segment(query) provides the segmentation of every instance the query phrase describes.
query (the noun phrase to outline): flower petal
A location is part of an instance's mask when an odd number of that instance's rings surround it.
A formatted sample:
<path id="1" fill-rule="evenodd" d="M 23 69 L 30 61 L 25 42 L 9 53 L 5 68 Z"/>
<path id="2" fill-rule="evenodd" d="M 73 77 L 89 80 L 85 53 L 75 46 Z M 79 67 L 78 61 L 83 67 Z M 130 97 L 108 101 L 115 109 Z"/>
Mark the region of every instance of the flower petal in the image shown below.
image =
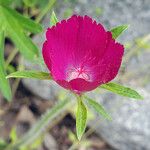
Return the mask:
<path id="1" fill-rule="evenodd" d="M 70 19 L 66 20 L 64 20 L 60 23 L 57 23 L 56 26 L 52 26 L 54 27 L 48 29 L 46 34 L 47 42 L 46 46 L 43 46 L 43 55 L 45 62 L 50 70 L 52 75 L 55 80 L 66 80 L 68 75 L 68 70 L 74 69 L 79 67 L 84 64 L 89 56 L 96 57 L 100 58 L 103 54 L 105 50 L 107 41 L 107 34 L 102 25 L 98 24 L 89 17 L 87 16 L 82 17 L 73 15 Z"/>
<path id="2" fill-rule="evenodd" d="M 45 63 L 50 71 L 51 71 L 51 62 L 49 50 L 51 48 L 48 46 L 48 42 L 46 40 L 43 45 L 43 49 L 42 50 L 43 56 Z"/>
<path id="3" fill-rule="evenodd" d="M 77 78 L 77 79 L 72 80 L 69 82 L 73 91 L 77 91 L 75 92 L 79 93 L 85 92 L 93 90 L 99 86 L 99 83 L 97 82 L 89 82 L 81 78 Z"/>
<path id="4" fill-rule="evenodd" d="M 115 78 L 115 77 L 117 74 L 120 67 L 122 61 L 122 57 L 124 52 L 124 48 L 123 45 L 120 44 L 114 41 L 116 40 L 112 39 L 112 36 L 110 32 L 108 32 L 108 43 L 105 54 L 103 56 L 96 67 L 94 68 L 93 72 L 95 72 L 95 75 L 94 80 L 99 81 L 100 81 L 102 85 L 102 83 L 106 83 L 110 81 Z"/>
<path id="5" fill-rule="evenodd" d="M 81 78 L 76 78 L 78 79 L 74 79 L 69 82 L 64 80 L 60 80 L 56 81 L 58 84 L 65 88 L 75 92 L 79 94 L 80 93 L 89 91 L 93 90 L 99 86 L 99 83 L 97 82 L 89 82 Z"/>

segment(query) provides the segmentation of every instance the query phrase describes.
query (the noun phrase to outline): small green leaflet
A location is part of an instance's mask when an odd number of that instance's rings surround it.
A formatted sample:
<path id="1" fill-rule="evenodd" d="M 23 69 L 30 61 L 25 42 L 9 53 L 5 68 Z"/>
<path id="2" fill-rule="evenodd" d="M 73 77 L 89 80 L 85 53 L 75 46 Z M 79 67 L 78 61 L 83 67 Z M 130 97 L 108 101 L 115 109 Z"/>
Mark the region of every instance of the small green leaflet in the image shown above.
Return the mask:
<path id="1" fill-rule="evenodd" d="M 27 21 L 26 19 L 22 19 L 23 22 L 21 24 L 19 19 L 14 15 L 14 11 L 10 11 L 10 9 L 4 6 L 1 6 L 0 4 L 0 25 L 2 25 L 2 27 L 6 27 L 5 30 L 7 35 L 14 43 L 19 50 L 25 57 L 26 58 L 32 60 L 37 56 L 38 56 L 39 52 L 39 51 L 37 47 L 32 41 L 24 32 L 24 30 L 23 25 L 24 27 L 25 25 L 27 30 L 27 25 L 26 25 L 25 20 Z M 35 26 L 30 22 L 29 25 Z M 36 29 L 36 26 L 35 27 Z M 29 30 L 29 27 L 28 28 Z"/>
<path id="2" fill-rule="evenodd" d="M 18 71 L 10 74 L 5 78 L 30 78 L 35 79 L 46 80 L 50 80 L 51 78 L 50 74 L 45 72 L 36 71 L 30 70 L 32 71 L 26 71 L 28 70 L 24 71 Z"/>
<path id="3" fill-rule="evenodd" d="M 136 99 L 143 99 L 143 97 L 134 90 L 130 88 L 126 87 L 123 86 L 115 83 L 109 82 L 111 83 L 104 84 L 100 86 L 102 88 L 108 90 L 112 92 L 120 95 L 123 96 Z"/>
<path id="4" fill-rule="evenodd" d="M 115 39 L 119 37 L 129 26 L 130 25 L 120 25 L 122 26 L 118 26 L 110 30 L 112 34 L 113 39 Z"/>
<path id="5" fill-rule="evenodd" d="M 94 108 L 94 110 L 104 117 L 105 119 L 112 120 L 111 116 L 106 112 L 102 105 L 101 105 L 95 101 L 90 98 L 86 96 L 84 96 L 87 101 L 89 105 L 90 106 Z"/>
<path id="6" fill-rule="evenodd" d="M 54 11 L 53 10 L 50 20 L 50 26 L 52 26 L 57 25 L 55 24 L 59 21 L 58 20 Z"/>
<path id="7" fill-rule="evenodd" d="M 4 66 L 4 33 L 3 29 L 1 29 L 0 34 L 0 90 L 4 96 L 8 101 L 10 101 L 12 97 L 11 90 L 9 83 L 5 76 L 6 76 L 6 74 Z"/>
<path id="8" fill-rule="evenodd" d="M 81 99 L 82 98 L 78 98 L 78 105 L 76 115 L 76 131 L 78 140 L 81 140 L 81 138 L 84 132 L 86 127 L 87 117 L 87 110 L 84 104 Z"/>

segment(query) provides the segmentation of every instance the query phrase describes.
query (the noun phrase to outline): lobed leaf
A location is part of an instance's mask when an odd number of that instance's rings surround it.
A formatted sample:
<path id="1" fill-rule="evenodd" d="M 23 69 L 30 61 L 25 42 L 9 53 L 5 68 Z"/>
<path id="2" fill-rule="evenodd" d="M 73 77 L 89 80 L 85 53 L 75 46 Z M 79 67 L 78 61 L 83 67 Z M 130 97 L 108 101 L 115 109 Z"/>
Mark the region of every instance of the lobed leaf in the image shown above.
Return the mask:
<path id="1" fill-rule="evenodd" d="M 57 25 L 55 24 L 59 21 L 58 20 L 54 11 L 53 10 L 50 20 L 50 26 L 52 26 Z"/>
<path id="2" fill-rule="evenodd" d="M 112 34 L 112 37 L 115 39 L 119 37 L 129 26 L 130 25 L 120 25 L 122 26 L 118 26 L 110 30 Z"/>
<path id="3" fill-rule="evenodd" d="M 12 97 L 11 90 L 9 83 L 5 76 L 6 76 L 6 72 L 4 66 L 4 32 L 1 28 L 0 35 L 0 89 L 5 98 L 9 101 L 10 101 Z"/>
<path id="4" fill-rule="evenodd" d="M 137 99 L 143 99 L 143 98 L 139 93 L 132 89 L 127 87 L 125 87 L 121 85 L 115 83 L 109 82 L 111 83 L 104 84 L 100 86 L 102 88 L 110 91 L 117 94 L 127 97 Z"/>
<path id="5" fill-rule="evenodd" d="M 90 106 L 92 106 L 96 112 L 97 112 L 105 118 L 105 119 L 112 120 L 111 116 L 106 112 L 102 105 L 101 105 L 95 101 L 90 98 L 86 96 L 85 97 L 85 98 Z"/>
<path id="6" fill-rule="evenodd" d="M 29 71 L 25 70 L 27 71 L 18 71 L 10 74 L 5 78 L 30 78 L 34 79 L 47 80 L 51 79 L 51 77 L 49 73 L 36 71 L 31 70 Z"/>
<path id="7" fill-rule="evenodd" d="M 78 105 L 76 115 L 76 131 L 78 140 L 80 140 L 84 132 L 86 127 L 87 115 L 87 110 L 84 104 L 81 99 L 80 97 L 78 100 Z"/>

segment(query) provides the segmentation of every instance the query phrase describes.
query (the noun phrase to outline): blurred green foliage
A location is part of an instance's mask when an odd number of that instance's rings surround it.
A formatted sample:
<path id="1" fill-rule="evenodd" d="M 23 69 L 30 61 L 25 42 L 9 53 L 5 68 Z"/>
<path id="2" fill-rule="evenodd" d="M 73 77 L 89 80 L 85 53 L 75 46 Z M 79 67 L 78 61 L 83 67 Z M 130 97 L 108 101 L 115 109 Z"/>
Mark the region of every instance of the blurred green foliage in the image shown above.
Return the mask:
<path id="1" fill-rule="evenodd" d="M 0 34 L 0 40 L 1 38 L 0 47 L 0 52 L 1 60 L 2 60 L 0 64 L 0 89 L 3 94 L 7 100 L 11 100 L 12 99 L 9 82 L 7 81 L 5 77 L 7 71 L 12 73 L 15 69 L 10 63 L 18 52 L 19 51 L 25 59 L 32 61 L 41 62 L 36 60 L 40 60 L 39 53 L 39 51 L 37 47 L 32 41 L 32 40 L 30 36 L 32 34 L 36 34 L 42 31 L 42 26 L 38 23 L 43 17 L 52 7 L 55 2 L 55 0 L 45 0 L 41 1 L 37 0 L 0 0 L 0 28 L 3 29 Z M 14 44 L 15 48 L 10 55 L 6 61 L 4 59 L 4 52 L 5 39 L 6 37 L 10 39 Z M 38 14 L 39 12 L 39 19 L 38 16 L 35 19 L 37 18 L 39 20 L 33 20 L 29 18 L 33 16 Z M 37 9 L 37 13 L 33 13 L 33 12 L 28 10 L 32 8 L 35 10 Z M 23 10 L 23 14 L 22 14 L 15 10 L 16 9 L 21 9 L 22 12 Z"/>
<path id="2" fill-rule="evenodd" d="M 11 6 L 13 8 L 23 8 L 25 4 L 26 7 L 30 7 L 33 8 L 34 7 L 35 8 L 36 7 L 40 9 L 44 8 L 46 6 L 49 1 L 50 0 L 41 0 L 43 1 L 39 0 L 0 0 L 0 4 L 7 6 Z"/>

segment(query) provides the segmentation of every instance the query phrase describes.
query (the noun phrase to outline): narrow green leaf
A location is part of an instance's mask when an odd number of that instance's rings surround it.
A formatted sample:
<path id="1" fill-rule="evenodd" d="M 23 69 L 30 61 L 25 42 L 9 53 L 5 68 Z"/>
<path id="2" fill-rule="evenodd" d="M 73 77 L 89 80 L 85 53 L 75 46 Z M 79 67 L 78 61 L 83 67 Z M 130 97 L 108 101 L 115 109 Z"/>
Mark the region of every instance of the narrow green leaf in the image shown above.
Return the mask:
<path id="1" fill-rule="evenodd" d="M 38 50 L 38 49 L 33 43 L 31 39 L 27 36 L 25 34 L 22 27 L 21 28 L 20 24 L 12 14 L 4 7 L 0 6 L 0 8 L 3 21 L 4 19 L 4 24 L 6 27 L 6 31 L 8 35 L 15 44 L 16 46 L 19 50 L 25 57 L 26 58 L 32 60 L 37 56 L 39 51 Z"/>
<path id="2" fill-rule="evenodd" d="M 53 10 L 50 20 L 50 26 L 52 26 L 57 25 L 55 24 L 59 21 L 58 20 L 54 11 Z"/>
<path id="3" fill-rule="evenodd" d="M 26 71 L 28 70 L 24 71 L 18 71 L 10 74 L 5 78 L 30 78 L 35 79 L 46 80 L 50 80 L 51 78 L 50 74 L 45 72 L 33 71 L 34 70 Z"/>
<path id="4" fill-rule="evenodd" d="M 10 101 L 12 96 L 11 91 L 11 89 L 8 81 L 5 76 L 6 76 L 6 72 L 4 66 L 4 32 L 1 28 L 0 35 L 0 89 L 5 98 L 9 101 Z"/>
<path id="5" fill-rule="evenodd" d="M 100 86 L 102 88 L 110 91 L 117 94 L 127 97 L 137 99 L 143 99 L 143 97 L 134 90 L 130 88 L 126 87 L 123 86 L 115 83 L 109 82 L 111 83 L 104 84 Z"/>
<path id="6" fill-rule="evenodd" d="M 12 16 L 16 18 L 14 19 L 17 19 L 21 26 L 28 31 L 30 31 L 32 33 L 38 33 L 42 31 L 42 26 L 38 23 L 37 23 L 34 21 L 26 17 L 25 17 L 16 11 L 7 7 L 4 8 L 7 9 L 8 12 L 12 15 L 14 15 Z"/>
<path id="7" fill-rule="evenodd" d="M 130 25 L 120 25 L 122 26 L 118 26 L 112 29 L 111 28 L 112 37 L 115 39 L 119 37 L 129 26 Z"/>
<path id="8" fill-rule="evenodd" d="M 82 101 L 81 97 L 79 98 L 78 99 L 78 105 L 76 115 L 76 131 L 78 140 L 80 140 L 84 132 L 86 127 L 87 117 L 87 110 L 83 102 Z"/>
<path id="9" fill-rule="evenodd" d="M 97 112 L 105 118 L 109 120 L 112 120 L 111 116 L 106 112 L 102 105 L 101 105 L 95 101 L 90 98 L 86 96 L 85 97 L 85 98 L 90 106 L 92 106 L 96 112 Z"/>
<path id="10" fill-rule="evenodd" d="M 34 142 L 37 138 L 43 134 L 43 132 L 47 129 L 48 125 L 53 122 L 55 118 L 56 120 L 56 117 L 59 117 L 64 111 L 65 110 L 69 107 L 72 102 L 70 99 L 66 99 L 62 101 L 59 101 L 56 105 L 51 108 L 48 109 L 43 115 L 39 121 L 38 119 L 38 121 L 27 133 L 13 144 L 10 144 L 7 148 L 7 150 L 15 150 L 20 148 L 21 147 L 25 147 Z"/>

